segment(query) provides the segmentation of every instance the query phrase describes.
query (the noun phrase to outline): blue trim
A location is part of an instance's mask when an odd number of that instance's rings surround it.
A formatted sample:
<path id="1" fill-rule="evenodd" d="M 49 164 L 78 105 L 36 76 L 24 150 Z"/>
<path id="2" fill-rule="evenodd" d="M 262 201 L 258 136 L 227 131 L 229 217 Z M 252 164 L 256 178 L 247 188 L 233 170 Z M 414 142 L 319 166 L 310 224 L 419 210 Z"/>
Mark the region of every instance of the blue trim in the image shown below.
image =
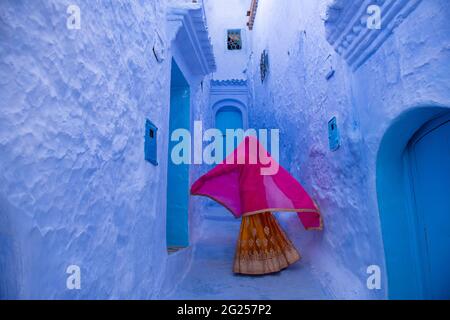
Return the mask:
<path id="1" fill-rule="evenodd" d="M 416 229 L 417 223 L 414 213 L 414 200 L 412 196 L 410 171 L 408 153 L 408 145 L 417 132 L 429 121 L 449 111 L 448 108 L 436 106 L 411 108 L 393 121 L 383 137 L 378 151 L 376 167 L 377 167 L 376 180 L 378 202 L 388 281 L 388 293 L 390 299 L 420 299 L 424 298 L 423 276 L 418 255 L 417 233 Z"/>
<path id="2" fill-rule="evenodd" d="M 211 80 L 211 86 L 247 86 L 247 80 L 237 79 L 232 79 L 228 80 Z"/>

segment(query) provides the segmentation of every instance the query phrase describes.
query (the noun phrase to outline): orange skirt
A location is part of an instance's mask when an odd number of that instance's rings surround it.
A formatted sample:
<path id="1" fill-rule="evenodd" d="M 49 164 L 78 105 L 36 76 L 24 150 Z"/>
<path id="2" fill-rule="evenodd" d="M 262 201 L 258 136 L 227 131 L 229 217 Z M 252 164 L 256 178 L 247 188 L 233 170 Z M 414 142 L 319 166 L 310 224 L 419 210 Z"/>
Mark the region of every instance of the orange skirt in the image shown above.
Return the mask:
<path id="1" fill-rule="evenodd" d="M 296 262 L 301 258 L 297 250 L 281 228 L 273 214 L 270 211 L 265 213 L 257 214 L 243 217 L 241 223 L 239 239 L 237 245 L 234 264 L 234 272 L 242 274 L 259 275 L 277 272 Z"/>

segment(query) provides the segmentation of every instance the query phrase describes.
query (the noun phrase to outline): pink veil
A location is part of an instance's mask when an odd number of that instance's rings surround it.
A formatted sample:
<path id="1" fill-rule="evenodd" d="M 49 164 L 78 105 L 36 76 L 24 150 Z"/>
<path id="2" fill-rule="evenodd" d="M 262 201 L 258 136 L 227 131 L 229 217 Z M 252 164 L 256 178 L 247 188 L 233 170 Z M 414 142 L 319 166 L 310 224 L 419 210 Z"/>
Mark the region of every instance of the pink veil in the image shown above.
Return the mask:
<path id="1" fill-rule="evenodd" d="M 237 218 L 247 215 L 269 212 L 296 212 L 306 230 L 321 230 L 323 226 L 321 215 L 317 206 L 298 181 L 291 176 L 288 172 L 273 159 L 255 137 L 248 136 L 223 162 L 197 180 L 191 187 L 191 194 L 208 197 L 216 201 L 225 207 Z M 268 167 L 275 167 L 279 169 L 267 174 Z"/>

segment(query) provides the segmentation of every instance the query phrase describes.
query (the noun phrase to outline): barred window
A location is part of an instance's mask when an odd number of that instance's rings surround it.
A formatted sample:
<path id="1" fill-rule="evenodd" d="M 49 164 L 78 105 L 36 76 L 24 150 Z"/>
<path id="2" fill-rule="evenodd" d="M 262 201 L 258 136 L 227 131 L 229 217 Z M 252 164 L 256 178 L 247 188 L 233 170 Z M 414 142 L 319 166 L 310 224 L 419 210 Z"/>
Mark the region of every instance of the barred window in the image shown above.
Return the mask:
<path id="1" fill-rule="evenodd" d="M 228 50 L 240 50 L 242 49 L 242 45 L 241 30 L 239 29 L 235 29 L 231 30 L 228 30 L 227 33 L 227 46 Z"/>

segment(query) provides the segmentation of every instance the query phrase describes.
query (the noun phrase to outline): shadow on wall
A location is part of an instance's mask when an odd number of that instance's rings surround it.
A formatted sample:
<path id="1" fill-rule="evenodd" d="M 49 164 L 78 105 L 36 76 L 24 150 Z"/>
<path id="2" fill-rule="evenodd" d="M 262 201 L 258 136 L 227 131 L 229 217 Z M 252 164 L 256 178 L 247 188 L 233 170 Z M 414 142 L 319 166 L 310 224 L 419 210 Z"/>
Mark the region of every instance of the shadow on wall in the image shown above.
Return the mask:
<path id="1" fill-rule="evenodd" d="M 427 227 L 423 216 L 437 214 L 421 210 L 417 205 L 418 191 L 413 182 L 415 178 L 411 166 L 411 149 L 418 132 L 431 121 L 439 120 L 450 115 L 450 109 L 442 106 L 429 106 L 412 108 L 400 115 L 391 125 L 383 137 L 377 157 L 377 187 L 378 201 L 388 276 L 388 283 L 389 299 L 417 299 L 442 297 L 442 284 L 440 295 L 437 288 L 433 288 L 430 281 L 431 273 L 429 267 L 432 256 L 425 257 L 424 246 L 428 246 L 426 238 L 422 233 Z M 442 170 L 442 168 L 433 168 L 437 166 L 431 162 L 424 167 L 429 177 L 421 183 L 432 187 L 440 183 L 442 172 L 431 172 L 435 170 Z M 433 158 L 432 153 L 440 154 L 440 147 L 446 147 L 446 138 L 442 136 L 436 139 L 438 144 L 430 142 L 428 147 L 430 151 L 429 158 Z M 439 212 L 449 207 L 448 197 L 439 196 L 441 203 L 436 204 Z M 436 156 L 436 163 L 448 167 L 442 161 L 441 156 Z M 448 275 L 440 274 L 438 279 L 444 282 L 448 279 Z M 443 217 L 447 224 L 446 228 L 450 228 L 450 218 Z M 440 245 L 450 246 L 449 240 Z M 450 283 L 449 286 L 443 290 L 450 290 Z M 435 196 L 428 194 L 427 198 Z M 445 119 L 440 122 L 445 123 Z M 450 157 L 449 151 L 447 157 Z"/>
<path id="2" fill-rule="evenodd" d="M 16 237 L 12 222 L 10 217 L 15 214 L 17 215 L 17 209 L 13 208 L 3 196 L 0 196 L 0 300 L 5 299 L 17 299 L 19 294 L 18 289 L 18 277 L 21 269 L 20 266 L 17 246 L 15 241 Z"/>

